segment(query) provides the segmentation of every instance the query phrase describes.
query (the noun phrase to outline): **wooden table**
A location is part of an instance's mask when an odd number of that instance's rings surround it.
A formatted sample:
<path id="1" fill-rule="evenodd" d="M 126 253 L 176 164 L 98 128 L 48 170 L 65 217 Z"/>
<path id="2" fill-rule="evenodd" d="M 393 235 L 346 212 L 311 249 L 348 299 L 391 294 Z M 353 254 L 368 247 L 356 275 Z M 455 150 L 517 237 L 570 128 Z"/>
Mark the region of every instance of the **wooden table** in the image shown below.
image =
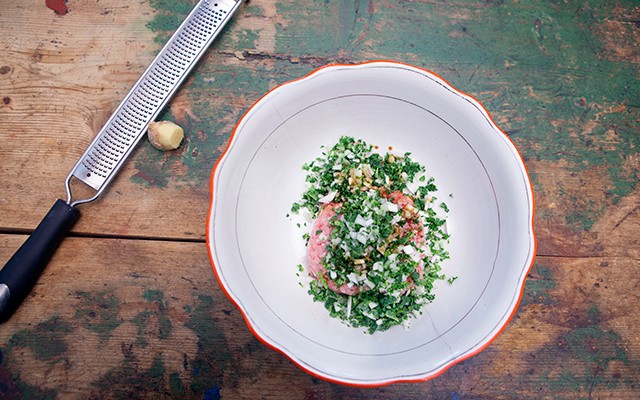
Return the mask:
<path id="1" fill-rule="evenodd" d="M 200 63 L 163 115 L 186 128 L 186 143 L 176 152 L 161 153 L 144 141 L 101 199 L 81 207 L 82 217 L 54 257 L 29 298 L 10 321 L 0 326 L 0 397 L 33 399 L 106 398 L 303 399 L 640 398 L 640 186 L 640 6 L 634 0 L 539 2 L 515 1 L 375 0 L 252 0 L 241 11 Z M 536 200 L 537 257 L 518 312 L 502 334 L 483 353 L 455 366 L 433 381 L 371 389 L 345 387 L 315 379 L 252 337 L 241 316 L 220 289 L 211 270 L 205 244 L 205 224 L 209 194 L 208 177 L 240 115 L 267 90 L 328 63 L 365 61 L 371 59 L 393 59 L 431 69 L 482 102 L 520 149 L 533 181 Z M 57 15 L 40 0 L 25 2 L 0 0 L 0 266 L 4 264 L 58 198 L 65 198 L 63 180 L 90 141 L 195 1 L 68 0 L 69 14 Z"/>

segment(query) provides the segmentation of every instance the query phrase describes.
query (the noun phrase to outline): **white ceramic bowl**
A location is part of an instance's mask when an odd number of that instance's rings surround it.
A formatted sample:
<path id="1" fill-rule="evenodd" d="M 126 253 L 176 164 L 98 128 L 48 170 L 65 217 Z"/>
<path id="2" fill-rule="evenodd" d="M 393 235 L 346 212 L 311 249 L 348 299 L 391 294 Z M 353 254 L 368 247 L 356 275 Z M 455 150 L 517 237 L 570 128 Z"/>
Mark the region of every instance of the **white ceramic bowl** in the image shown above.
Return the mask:
<path id="1" fill-rule="evenodd" d="M 535 255 L 532 188 L 522 160 L 512 142 L 495 124 L 479 102 L 457 90 L 435 74 L 412 66 L 391 62 L 373 62 L 356 65 L 339 65 L 322 68 L 303 78 L 278 87 L 261 98 L 238 122 L 227 150 L 214 169 L 211 180 L 211 204 L 207 224 L 207 242 L 212 265 L 221 286 L 242 313 L 255 337 L 282 353 L 307 372 L 330 381 L 361 386 L 375 386 L 398 382 L 432 379 L 453 364 L 480 352 L 500 333 L 514 313 L 522 295 L 525 278 Z M 449 205 L 450 259 L 442 264 L 446 274 L 460 277 L 452 286 L 441 280 L 435 287 L 436 300 L 424 308 L 424 314 L 407 330 L 399 326 L 371 335 L 336 320 L 300 286 L 296 266 L 305 259 L 305 247 L 295 218 L 286 218 L 293 202 L 299 200 L 303 191 L 305 173 L 300 166 L 320 156 L 322 144 L 330 148 L 342 134 L 358 137 L 385 150 L 391 145 L 398 155 L 408 151 L 434 175 L 441 197 Z"/>

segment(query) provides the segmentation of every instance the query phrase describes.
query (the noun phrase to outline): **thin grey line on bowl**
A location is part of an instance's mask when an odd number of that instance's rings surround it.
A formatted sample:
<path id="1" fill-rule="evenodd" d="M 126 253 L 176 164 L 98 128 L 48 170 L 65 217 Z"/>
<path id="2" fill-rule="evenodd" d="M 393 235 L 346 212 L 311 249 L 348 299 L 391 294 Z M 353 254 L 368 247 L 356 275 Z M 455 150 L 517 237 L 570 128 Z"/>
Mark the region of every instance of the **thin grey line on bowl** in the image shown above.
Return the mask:
<path id="1" fill-rule="evenodd" d="M 492 128 L 494 130 L 496 130 L 495 125 L 485 113 L 487 112 L 478 106 L 475 101 L 473 101 L 456 90 L 454 90 L 428 74 L 423 73 L 407 67 L 399 66 L 382 66 L 382 68 L 393 68 L 405 70 L 405 71 L 415 73 L 427 78 L 436 83 L 448 91 L 460 97 L 479 111 Z M 479 346 L 477 345 L 485 344 L 490 338 L 495 336 L 496 329 L 502 326 L 504 321 L 512 312 L 517 302 L 512 301 L 511 306 L 507 309 L 494 328 L 484 337 L 473 346 L 466 350 L 461 354 L 465 354 Z M 427 371 L 409 375 L 395 376 L 390 378 L 396 380 L 409 379 L 431 374 L 451 364 L 454 360 L 448 360 Z M 283 352 L 300 364 L 304 364 L 310 370 L 314 370 L 321 372 L 315 367 L 309 365 L 305 362 L 297 358 L 287 349 L 280 345 Z M 376 382 L 384 380 L 386 378 L 379 378 L 375 379 L 360 379 L 359 382 Z M 523 289 L 522 285 L 519 285 L 514 294 L 513 299 L 517 298 Z M 278 343 L 263 333 L 261 332 L 263 339 L 273 344 Z M 526 259 L 530 261 L 532 254 L 532 247 L 530 246 Z M 528 187 L 528 182 L 523 173 L 521 177 L 525 187 Z M 531 210 L 531 199 L 527 195 L 527 205 L 529 210 Z M 532 240 L 532 232 L 529 228 L 529 239 Z M 521 163 L 522 159 L 516 159 L 517 163 Z M 220 270 L 218 272 L 224 276 L 224 272 Z M 249 277 L 248 273 L 245 267 L 245 274 Z M 240 304 L 242 303 L 236 297 L 236 301 Z M 332 376 L 332 374 L 323 373 L 328 376 Z M 219 166 L 223 168 L 223 163 Z M 251 318 L 246 313 L 247 318 Z M 345 378 L 348 380 L 353 380 L 350 378 Z M 508 138 L 502 138 L 506 141 Z M 253 322 L 252 325 L 257 328 Z M 324 346 L 318 343 L 317 343 L 319 346 Z M 236 208 L 236 216 L 237 214 L 237 206 Z M 268 137 L 263 143 L 267 141 Z M 309 77 L 313 79 L 313 76 Z M 254 285 L 254 290 L 256 290 Z M 237 236 L 236 241 L 237 243 Z"/>
<path id="2" fill-rule="evenodd" d="M 291 330 L 307 340 L 320 346 L 336 352 L 352 355 L 370 357 L 374 357 L 395 355 L 411 351 L 424 346 L 437 340 L 457 326 L 475 307 L 484 294 L 493 274 L 500 247 L 500 212 L 496 197 L 494 186 L 483 162 L 468 141 L 449 123 L 433 112 L 419 105 L 409 101 L 391 96 L 376 94 L 361 93 L 339 96 L 328 98 L 310 105 L 298 111 L 290 116 L 271 131 L 260 144 L 255 152 L 252 156 L 246 169 L 243 174 L 239 188 L 235 210 L 237 223 L 238 207 L 240 194 L 248 171 L 255 158 L 265 144 L 272 136 L 277 131 L 291 119 L 304 112 L 314 107 L 324 103 L 344 98 L 359 97 L 379 97 L 402 102 L 418 108 L 432 115 L 440 120 L 452 129 L 469 147 L 474 154 L 481 165 L 491 186 L 492 191 L 497 213 L 498 223 L 498 240 L 490 274 L 479 296 L 468 311 L 454 324 L 434 338 L 419 345 L 409 348 L 397 351 L 385 353 L 376 353 L 366 354 L 341 350 L 328 346 L 310 338 L 300 332 L 283 320 L 281 316 L 276 313 L 264 299 L 259 291 L 256 287 L 251 276 L 248 271 L 240 248 L 237 225 L 236 228 L 236 244 L 238 253 L 243 266 L 244 271 L 253 288 L 260 299 L 273 315 Z M 286 348 L 280 344 L 281 347 Z"/>

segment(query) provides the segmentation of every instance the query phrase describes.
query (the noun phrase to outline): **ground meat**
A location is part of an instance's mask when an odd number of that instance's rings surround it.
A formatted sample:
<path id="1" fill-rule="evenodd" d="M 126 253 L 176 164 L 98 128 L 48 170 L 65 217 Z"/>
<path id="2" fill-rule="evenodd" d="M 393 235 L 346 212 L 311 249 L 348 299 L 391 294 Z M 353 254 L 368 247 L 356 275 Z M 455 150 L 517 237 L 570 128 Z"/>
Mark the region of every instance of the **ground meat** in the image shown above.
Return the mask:
<path id="1" fill-rule="evenodd" d="M 326 275 L 326 270 L 323 263 L 323 260 L 327 253 L 327 244 L 333 228 L 330 225 L 331 218 L 336 214 L 336 210 L 340 205 L 332 202 L 324 206 L 314 223 L 308 245 L 308 260 L 309 270 L 312 276 L 318 279 L 323 276 L 327 283 L 327 285 L 332 291 L 349 295 L 357 294 L 359 290 L 358 286 L 349 287 L 347 283 L 339 286 Z"/>
<path id="2" fill-rule="evenodd" d="M 330 224 L 331 220 L 335 215 L 341 204 L 333 203 L 329 203 L 323 207 L 314 223 L 310 236 L 308 247 L 308 264 L 310 273 L 314 278 L 318 279 L 322 276 L 327 283 L 328 288 L 335 292 L 350 295 L 354 295 L 358 293 L 360 289 L 358 286 L 349 287 L 346 283 L 340 286 L 334 281 L 327 276 L 325 267 L 323 261 L 327 253 L 327 246 L 331 233 L 333 229 Z M 413 233 L 411 240 L 420 247 L 424 246 L 425 240 L 424 227 L 420 219 L 406 220 L 400 227 L 400 237 L 403 237 L 410 233 Z M 400 192 L 394 192 L 388 195 L 383 194 L 402 209 L 408 206 L 413 206 L 413 200 L 409 197 Z M 415 267 L 421 279 L 424 274 L 422 265 Z"/>

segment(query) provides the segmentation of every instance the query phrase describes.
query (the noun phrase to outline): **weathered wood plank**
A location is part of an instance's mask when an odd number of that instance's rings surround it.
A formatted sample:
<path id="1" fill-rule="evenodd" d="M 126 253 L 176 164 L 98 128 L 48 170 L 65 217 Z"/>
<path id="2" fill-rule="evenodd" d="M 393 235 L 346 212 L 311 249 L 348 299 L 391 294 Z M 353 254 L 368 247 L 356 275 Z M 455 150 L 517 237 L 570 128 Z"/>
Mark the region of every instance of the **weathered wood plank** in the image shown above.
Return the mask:
<path id="1" fill-rule="evenodd" d="M 14 383 L 24 389 L 35 388 L 43 393 L 51 391 L 63 397 L 74 395 L 82 399 L 93 393 L 147 393 L 170 391 L 170 382 L 188 384 L 204 379 L 222 386 L 223 371 L 232 357 L 235 347 L 252 340 L 237 312 L 217 287 L 203 244 L 183 243 L 85 239 L 71 238 L 64 242 L 31 295 L 10 321 L 0 327 L 5 364 L 14 377 Z M 22 238 L 10 235 L 1 237 L 2 262 L 10 255 L 8 249 L 17 245 Z M 201 359 L 198 355 L 200 348 L 210 348 L 208 359 Z M 232 323 L 219 325 L 218 319 L 227 319 Z M 194 377 L 199 368 L 203 373 L 200 378 Z M 235 344 L 227 347 L 228 339 Z"/>
<path id="2" fill-rule="evenodd" d="M 31 398 L 169 398 L 174 397 L 318 399 L 349 398 L 640 398 L 640 352 L 637 266 L 640 259 L 640 194 L 639 190 L 640 58 L 640 8 L 633 0 L 545 2 L 347 1 L 251 0 L 204 58 L 164 115 L 186 127 L 186 145 L 174 153 L 160 153 L 144 142 L 102 199 L 81 209 L 83 216 L 73 232 L 91 236 L 67 238 L 27 302 L 9 323 L 0 326 L 0 380 L 9 393 Z M 434 381 L 369 390 L 348 388 L 316 380 L 252 337 L 239 314 L 215 283 L 203 244 L 210 169 L 223 151 L 237 118 L 267 90 L 328 63 L 364 61 L 370 59 L 395 59 L 431 69 L 483 102 L 500 127 L 515 141 L 525 160 L 535 186 L 538 256 L 517 315 L 500 337 L 483 353 L 452 368 Z M 26 237 L 2 232 L 20 232 L 34 228 L 57 197 L 64 197 L 63 179 L 91 139 L 195 1 L 158 1 L 76 0 L 68 3 L 70 14 L 58 17 L 41 2 L 4 4 L 0 13 L 0 232 L 0 266 Z M 137 240 L 133 238 L 174 238 L 182 241 Z M 124 239 L 99 239 L 100 234 Z"/>
<path id="3" fill-rule="evenodd" d="M 241 316 L 215 283 L 203 244 L 134 240 L 72 238 L 64 243 L 27 302 L 9 322 L 0 326 L 0 349 L 3 353 L 0 380 L 17 390 L 69 398 L 175 397 L 202 398 L 205 391 L 220 392 L 224 398 L 332 399 L 337 398 L 418 399 L 427 396 L 438 398 L 547 398 L 558 397 L 626 398 L 640 395 L 637 372 L 640 365 L 640 336 L 636 328 L 640 322 L 640 299 L 636 274 L 637 260 L 612 257 L 569 258 L 563 257 L 540 257 L 532 270 L 520 309 L 510 325 L 485 352 L 452 368 L 434 381 L 368 390 L 349 388 L 321 381 L 307 375 L 282 356 L 253 339 Z M 24 237 L 0 235 L 0 263 L 4 261 Z"/>
<path id="4" fill-rule="evenodd" d="M 600 241 L 609 233 L 597 228 L 616 224 L 612 217 L 619 204 L 628 204 L 630 214 L 637 213 L 638 135 L 634 133 L 640 119 L 637 80 L 640 60 L 633 46 L 639 28 L 633 24 L 640 12 L 631 2 L 617 1 L 614 8 L 599 2 L 587 7 L 578 3 L 545 9 L 530 3 L 497 3 L 395 2 L 381 1 L 329 3 L 255 0 L 242 10 L 172 103 L 167 115 L 187 127 L 187 144 L 176 153 L 159 153 L 144 143 L 102 200 L 83 208 L 84 216 L 74 230 L 81 233 L 146 236 L 156 220 L 179 215 L 170 223 L 158 223 L 154 236 L 203 239 L 210 170 L 220 154 L 239 115 L 269 88 L 330 62 L 354 62 L 375 58 L 397 59 L 431 69 L 484 102 L 498 123 L 519 146 L 534 181 L 538 204 L 536 224 L 541 255 L 633 255 L 634 239 L 627 246 L 605 249 Z M 62 181 L 81 152 L 159 48 L 153 38 L 165 39 L 193 2 L 126 4 L 115 2 L 77 2 L 67 16 L 57 16 L 44 7 L 8 6 L 0 17 L 7 33 L 0 40 L 3 49 L 0 91 L 9 103 L 0 105 L 3 122 L 0 175 L 0 220 L 4 229 L 33 229 L 55 198 L 64 196 Z M 37 21 L 24 27 L 18 21 Z M 506 29 L 514 32 L 506 37 L 500 34 Z"/>
<path id="5" fill-rule="evenodd" d="M 144 26 L 154 13 L 147 2 L 113 2 L 107 3 L 81 2 L 72 5 L 70 14 L 61 17 L 54 14 L 41 3 L 37 6 L 7 5 L 0 16 L 4 33 L 1 44 L 5 50 L 0 60 L 3 70 L 0 80 L 0 92 L 5 100 L 0 110 L 3 123 L 0 174 L 0 220 L 4 229 L 33 229 L 57 197 L 64 198 L 64 179 L 78 158 L 159 48 L 153 41 L 155 35 Z M 145 185 L 127 185 L 127 177 L 137 174 L 131 163 L 121 174 L 123 178 L 110 189 L 106 202 L 100 201 L 90 207 L 83 207 L 83 217 L 76 228 L 78 232 L 95 232 L 107 234 L 130 234 L 148 236 L 152 225 L 160 227 L 153 235 L 203 238 L 202 225 L 206 214 L 207 196 L 206 182 L 193 191 L 192 182 L 182 181 L 180 190 L 148 190 Z M 162 223 L 167 216 L 175 217 L 173 224 Z M 35 21 L 27 25 L 23 21 Z"/>

